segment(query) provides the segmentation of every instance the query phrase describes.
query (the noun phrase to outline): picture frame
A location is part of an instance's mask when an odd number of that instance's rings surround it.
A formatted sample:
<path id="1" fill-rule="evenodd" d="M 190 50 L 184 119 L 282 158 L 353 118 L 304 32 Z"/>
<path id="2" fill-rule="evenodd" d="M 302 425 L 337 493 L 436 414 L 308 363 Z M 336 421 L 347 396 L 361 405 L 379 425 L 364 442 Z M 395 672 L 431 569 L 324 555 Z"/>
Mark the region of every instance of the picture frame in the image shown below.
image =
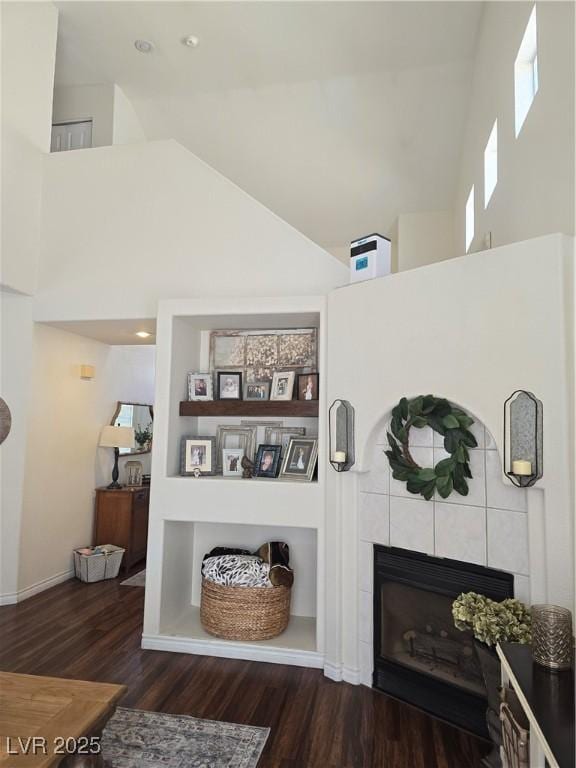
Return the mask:
<path id="1" fill-rule="evenodd" d="M 249 401 L 255 401 L 262 402 L 270 399 L 270 395 L 271 383 L 264 381 L 252 382 L 254 383 L 248 382 L 244 384 L 244 400 Z"/>
<path id="2" fill-rule="evenodd" d="M 222 450 L 222 472 L 223 476 L 236 477 L 241 477 L 243 472 L 241 461 L 244 455 L 243 449 L 239 448 L 226 448 Z"/>
<path id="3" fill-rule="evenodd" d="M 240 424 L 242 426 L 250 426 L 255 428 L 256 432 L 256 437 L 254 445 L 255 449 L 260 443 L 273 443 L 273 440 L 267 440 L 265 437 L 265 431 L 268 427 L 283 426 L 283 420 L 271 420 L 249 419 L 241 419 Z"/>
<path id="4" fill-rule="evenodd" d="M 272 478 L 276 478 L 279 472 L 281 456 L 281 446 L 275 445 L 261 444 L 258 447 L 254 468 L 254 473 L 256 477 Z"/>
<path id="5" fill-rule="evenodd" d="M 313 478 L 316 467 L 317 459 L 317 448 L 318 442 L 316 438 L 302 438 L 298 437 L 291 439 L 282 464 L 281 477 L 310 482 Z"/>
<path id="6" fill-rule="evenodd" d="M 216 467 L 216 440 L 214 437 L 190 435 L 181 437 L 181 461 L 180 474 L 184 476 L 199 475 L 211 475 L 215 473 Z"/>
<path id="7" fill-rule="evenodd" d="M 275 401 L 287 401 L 292 400 L 296 371 L 280 371 L 278 372 L 274 372 L 273 376 L 270 396 L 270 400 Z"/>
<path id="8" fill-rule="evenodd" d="M 221 471 L 222 467 L 222 451 L 226 448 L 241 448 L 248 459 L 253 460 L 256 447 L 257 435 L 257 427 L 254 425 L 236 425 L 221 425 L 217 426 L 216 439 L 217 471 Z"/>
<path id="9" fill-rule="evenodd" d="M 242 400 L 243 393 L 242 388 L 242 373 L 238 371 L 219 371 L 217 374 L 217 396 L 219 400 Z"/>
<path id="10" fill-rule="evenodd" d="M 281 425 L 277 426 L 272 426 L 266 427 L 264 434 L 264 442 L 267 444 L 276 444 L 280 445 L 282 449 L 281 454 L 284 456 L 292 437 L 302 437 L 305 435 L 306 431 L 305 427 L 285 427 Z"/>
<path id="11" fill-rule="evenodd" d="M 210 373 L 200 373 L 190 372 L 188 375 L 188 401 L 209 401 L 213 400 L 213 381 Z"/>
<path id="12" fill-rule="evenodd" d="M 315 373 L 306 373 L 297 375 L 297 396 L 299 401 L 317 401 L 319 398 L 319 375 L 316 371 Z"/>
<path id="13" fill-rule="evenodd" d="M 210 331 L 209 358 L 209 370 L 213 372 L 218 371 L 241 371 L 245 382 L 271 381 L 274 371 L 294 370 L 298 372 L 314 371 L 318 370 L 318 328 L 290 328 L 288 329 L 275 329 L 243 330 L 235 329 Z"/>

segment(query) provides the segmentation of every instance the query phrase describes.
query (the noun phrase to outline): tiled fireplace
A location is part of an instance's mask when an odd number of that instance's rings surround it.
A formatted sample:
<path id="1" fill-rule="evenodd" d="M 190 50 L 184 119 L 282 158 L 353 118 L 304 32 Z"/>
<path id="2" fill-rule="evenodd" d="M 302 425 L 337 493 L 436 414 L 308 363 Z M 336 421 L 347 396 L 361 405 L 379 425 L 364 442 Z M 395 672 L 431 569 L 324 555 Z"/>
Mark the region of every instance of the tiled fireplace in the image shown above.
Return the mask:
<path id="1" fill-rule="evenodd" d="M 470 451 L 473 478 L 470 482 L 470 493 L 466 498 L 454 493 L 447 499 L 434 498 L 428 501 L 407 492 L 405 484 L 392 479 L 386 457 L 386 430 L 384 426 L 374 445 L 371 468 L 360 480 L 358 533 L 359 591 L 359 625 L 360 681 L 371 687 L 374 668 L 374 590 L 373 545 L 398 548 L 438 558 L 447 558 L 476 566 L 503 571 L 512 578 L 515 597 L 530 603 L 530 579 L 526 490 L 514 487 L 503 479 L 501 462 L 493 437 L 478 420 L 472 428 L 479 446 Z M 442 438 L 427 428 L 410 430 L 411 454 L 423 466 L 432 466 L 446 456 L 442 444 Z"/>
<path id="2" fill-rule="evenodd" d="M 432 557 L 397 548 L 374 546 L 374 686 L 386 693 L 421 708 L 438 717 L 481 736 L 486 736 L 486 703 L 485 692 L 471 634 L 457 630 L 454 626 L 451 611 L 452 600 L 464 591 L 475 591 L 497 600 L 513 596 L 513 576 L 504 572 L 454 560 Z"/>

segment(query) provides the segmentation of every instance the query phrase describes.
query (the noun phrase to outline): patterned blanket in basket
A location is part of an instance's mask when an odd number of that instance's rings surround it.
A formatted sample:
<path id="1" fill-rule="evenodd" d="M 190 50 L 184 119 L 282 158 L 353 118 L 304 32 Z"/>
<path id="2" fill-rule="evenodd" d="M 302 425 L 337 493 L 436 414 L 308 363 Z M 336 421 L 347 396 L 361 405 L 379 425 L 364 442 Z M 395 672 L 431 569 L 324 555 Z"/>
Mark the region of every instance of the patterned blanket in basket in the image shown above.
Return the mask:
<path id="1" fill-rule="evenodd" d="M 270 565 L 257 556 L 249 555 L 226 554 L 228 555 L 210 556 L 204 559 L 202 567 L 202 574 L 205 579 L 224 586 L 272 587 L 269 577 Z"/>

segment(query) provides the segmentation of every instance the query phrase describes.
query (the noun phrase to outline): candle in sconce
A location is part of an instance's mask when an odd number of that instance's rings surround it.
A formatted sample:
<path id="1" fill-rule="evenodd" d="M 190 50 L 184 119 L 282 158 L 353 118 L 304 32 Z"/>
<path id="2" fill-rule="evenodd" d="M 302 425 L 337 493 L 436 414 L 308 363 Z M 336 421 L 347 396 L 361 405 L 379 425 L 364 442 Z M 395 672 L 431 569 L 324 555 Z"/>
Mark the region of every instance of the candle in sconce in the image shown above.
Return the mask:
<path id="1" fill-rule="evenodd" d="M 346 455 L 345 451 L 334 451 L 332 458 L 333 462 L 341 464 L 344 464 L 346 461 Z"/>
<path id="2" fill-rule="evenodd" d="M 522 460 L 514 460 L 512 463 L 512 474 L 519 476 L 528 476 L 532 475 L 532 465 L 530 461 Z"/>

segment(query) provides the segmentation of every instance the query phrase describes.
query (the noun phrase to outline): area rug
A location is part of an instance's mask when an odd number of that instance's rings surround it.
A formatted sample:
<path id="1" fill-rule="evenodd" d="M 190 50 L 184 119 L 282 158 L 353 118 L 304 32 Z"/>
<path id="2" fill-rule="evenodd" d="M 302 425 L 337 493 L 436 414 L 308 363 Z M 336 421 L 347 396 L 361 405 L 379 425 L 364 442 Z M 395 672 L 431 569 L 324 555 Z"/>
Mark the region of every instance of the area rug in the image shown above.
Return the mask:
<path id="1" fill-rule="evenodd" d="M 118 708 L 102 733 L 102 752 L 105 759 L 116 768 L 255 768 L 266 742 L 270 729 L 201 719 L 185 716 L 173 715 L 122 708 Z"/>
<path id="2" fill-rule="evenodd" d="M 131 577 L 120 583 L 121 586 L 145 587 L 146 570 L 144 569 Z"/>

